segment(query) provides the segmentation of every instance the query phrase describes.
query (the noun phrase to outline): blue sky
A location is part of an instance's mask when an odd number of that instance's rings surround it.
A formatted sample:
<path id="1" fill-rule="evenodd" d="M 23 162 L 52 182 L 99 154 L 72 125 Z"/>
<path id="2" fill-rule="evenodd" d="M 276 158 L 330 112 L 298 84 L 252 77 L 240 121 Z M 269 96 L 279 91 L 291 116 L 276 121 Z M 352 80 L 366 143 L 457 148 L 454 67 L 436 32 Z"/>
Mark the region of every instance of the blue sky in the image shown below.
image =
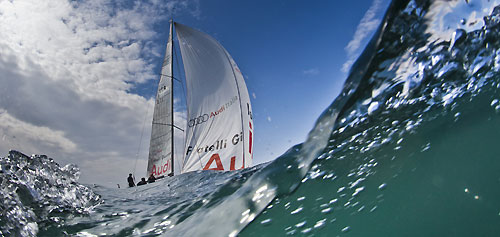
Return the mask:
<path id="1" fill-rule="evenodd" d="M 377 26 L 388 4 L 389 0 L 341 1 L 311 1 L 297 0 L 275 1 L 245 1 L 223 0 L 204 1 L 188 0 L 162 1 L 77 1 L 57 0 L 47 1 L 27 0 L 23 1 L 0 1 L 0 154 L 5 155 L 9 149 L 16 149 L 28 154 L 47 154 L 63 165 L 69 163 L 77 164 L 82 169 L 81 182 L 113 186 L 125 182 L 126 175 L 135 169 L 137 176 L 145 175 L 147 151 L 154 92 L 165 47 L 168 29 L 168 21 L 173 15 L 177 21 L 211 35 L 225 47 L 235 60 L 245 77 L 253 108 L 255 129 L 254 164 L 269 161 L 277 157 L 293 145 L 303 141 L 319 115 L 337 96 L 347 75 L 348 67 L 361 51 Z M 176 118 L 179 122 L 183 116 L 180 112 Z"/>

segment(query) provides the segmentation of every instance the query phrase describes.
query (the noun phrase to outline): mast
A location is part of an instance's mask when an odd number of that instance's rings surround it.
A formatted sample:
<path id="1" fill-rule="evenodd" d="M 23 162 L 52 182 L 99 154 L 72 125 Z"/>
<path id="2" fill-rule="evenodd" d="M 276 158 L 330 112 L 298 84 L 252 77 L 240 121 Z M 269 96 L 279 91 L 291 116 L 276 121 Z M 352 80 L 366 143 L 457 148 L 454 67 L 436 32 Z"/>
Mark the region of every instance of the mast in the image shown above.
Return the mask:
<path id="1" fill-rule="evenodd" d="M 174 102 L 173 93 L 173 77 L 174 79 L 173 62 L 174 59 L 173 54 L 173 48 L 174 50 L 173 43 L 173 19 L 171 19 L 170 22 L 170 28 L 169 37 L 172 55 L 172 63 L 170 64 L 171 74 L 170 78 L 171 82 L 171 94 L 170 92 L 172 105 L 171 108 L 171 119 L 172 123 L 171 130 L 171 166 L 172 166 L 170 175 L 168 176 L 173 176 L 174 174 L 174 110 L 173 106 L 174 106 L 173 100 Z"/>

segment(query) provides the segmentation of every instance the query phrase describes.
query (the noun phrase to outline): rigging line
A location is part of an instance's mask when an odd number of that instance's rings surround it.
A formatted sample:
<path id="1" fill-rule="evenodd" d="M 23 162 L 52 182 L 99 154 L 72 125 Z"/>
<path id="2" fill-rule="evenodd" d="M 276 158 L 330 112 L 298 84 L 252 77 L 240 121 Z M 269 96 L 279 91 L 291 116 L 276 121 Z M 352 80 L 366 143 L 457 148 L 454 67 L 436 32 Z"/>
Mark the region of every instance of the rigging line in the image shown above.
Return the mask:
<path id="1" fill-rule="evenodd" d="M 133 172 L 134 182 L 135 180 L 135 176 L 137 164 L 138 158 L 139 160 L 139 155 L 142 144 L 143 136 L 145 128 L 146 120 L 148 116 L 150 106 L 146 106 L 146 112 L 143 121 L 142 127 L 139 144 L 136 155 L 136 159 L 135 159 Z M 152 93 L 155 88 L 153 87 L 151 87 L 151 91 Z"/>
<path id="2" fill-rule="evenodd" d="M 181 83 L 183 82 L 179 81 L 181 80 L 173 76 L 160 73 L 161 76 L 165 76 L 166 77 L 171 78 Z"/>
<path id="3" fill-rule="evenodd" d="M 172 126 L 175 128 L 176 128 L 181 131 L 183 132 L 185 131 L 181 128 L 173 124 L 169 124 L 163 123 L 153 122 L 153 124 L 161 125 Z"/>

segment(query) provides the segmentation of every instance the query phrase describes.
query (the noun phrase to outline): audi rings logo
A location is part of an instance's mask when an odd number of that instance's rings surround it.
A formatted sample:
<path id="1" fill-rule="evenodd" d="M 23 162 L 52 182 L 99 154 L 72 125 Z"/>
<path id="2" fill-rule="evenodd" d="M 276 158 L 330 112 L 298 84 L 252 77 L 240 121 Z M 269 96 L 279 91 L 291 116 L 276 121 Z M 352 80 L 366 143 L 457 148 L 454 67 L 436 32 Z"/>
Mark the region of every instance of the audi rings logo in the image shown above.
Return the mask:
<path id="1" fill-rule="evenodd" d="M 192 127 L 203 123 L 208 121 L 209 119 L 209 115 L 207 114 L 203 114 L 205 115 L 201 115 L 195 118 L 189 120 L 188 125 L 190 127 Z"/>

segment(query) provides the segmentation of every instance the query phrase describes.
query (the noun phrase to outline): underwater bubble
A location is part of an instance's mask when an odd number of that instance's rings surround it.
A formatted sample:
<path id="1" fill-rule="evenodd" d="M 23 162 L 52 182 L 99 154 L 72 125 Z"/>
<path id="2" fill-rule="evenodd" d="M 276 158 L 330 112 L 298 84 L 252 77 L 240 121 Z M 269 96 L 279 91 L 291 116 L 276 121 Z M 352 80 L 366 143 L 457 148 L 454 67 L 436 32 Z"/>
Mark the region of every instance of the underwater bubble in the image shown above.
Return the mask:
<path id="1" fill-rule="evenodd" d="M 334 175 L 334 173 L 331 173 L 326 175 L 322 178 L 325 179 L 329 179 L 333 177 Z"/>
<path id="2" fill-rule="evenodd" d="M 421 152 L 424 152 L 430 149 L 431 145 L 430 147 L 430 143 L 428 143 L 425 145 L 424 146 L 421 150 Z"/>
<path id="3" fill-rule="evenodd" d="M 238 232 L 238 230 L 235 230 L 231 232 L 228 236 L 229 237 L 233 237 L 237 236 Z"/>
<path id="4" fill-rule="evenodd" d="M 492 100 L 490 105 L 492 106 L 492 107 L 497 105 L 499 101 L 497 100 L 499 99 L 495 99 L 493 100 Z"/>
<path id="5" fill-rule="evenodd" d="M 351 184 L 349 188 L 351 189 L 355 187 L 360 183 L 366 179 L 364 178 L 360 178 L 358 179 L 354 182 Z"/>
<path id="6" fill-rule="evenodd" d="M 307 233 L 311 231 L 313 229 L 311 228 L 307 228 L 303 230 L 302 229 L 301 233 Z"/>
<path id="7" fill-rule="evenodd" d="M 381 190 L 385 189 L 386 185 L 387 187 L 386 183 L 381 183 L 383 184 L 379 185 L 378 189 Z"/>
<path id="8" fill-rule="evenodd" d="M 364 190 L 364 186 L 357 188 L 353 194 L 352 195 L 353 197 L 358 195 L 360 192 Z"/>
<path id="9" fill-rule="evenodd" d="M 330 213 L 332 210 L 332 208 L 328 207 L 330 208 L 326 208 L 322 210 L 321 209 L 321 213 L 325 213 L 323 214 Z"/>
<path id="10" fill-rule="evenodd" d="M 326 219 L 322 219 L 322 220 L 317 221 L 315 225 L 314 224 L 314 228 L 319 228 L 323 226 L 324 226 L 324 225 L 326 221 Z"/>
<path id="11" fill-rule="evenodd" d="M 306 226 L 304 225 L 308 222 L 307 221 L 303 221 L 298 223 L 295 225 L 295 227 L 300 228 L 304 226 Z"/>
<path id="12" fill-rule="evenodd" d="M 341 231 L 345 233 L 346 232 L 350 231 L 351 227 L 349 226 L 345 226 L 347 227 L 344 227 Z"/>
<path id="13" fill-rule="evenodd" d="M 299 213 L 303 210 L 303 207 L 300 207 L 295 210 L 290 213 L 293 215 Z"/>
<path id="14" fill-rule="evenodd" d="M 266 219 L 260 222 L 262 225 L 270 225 L 272 220 L 273 219 L 267 218 L 269 219 Z"/>

